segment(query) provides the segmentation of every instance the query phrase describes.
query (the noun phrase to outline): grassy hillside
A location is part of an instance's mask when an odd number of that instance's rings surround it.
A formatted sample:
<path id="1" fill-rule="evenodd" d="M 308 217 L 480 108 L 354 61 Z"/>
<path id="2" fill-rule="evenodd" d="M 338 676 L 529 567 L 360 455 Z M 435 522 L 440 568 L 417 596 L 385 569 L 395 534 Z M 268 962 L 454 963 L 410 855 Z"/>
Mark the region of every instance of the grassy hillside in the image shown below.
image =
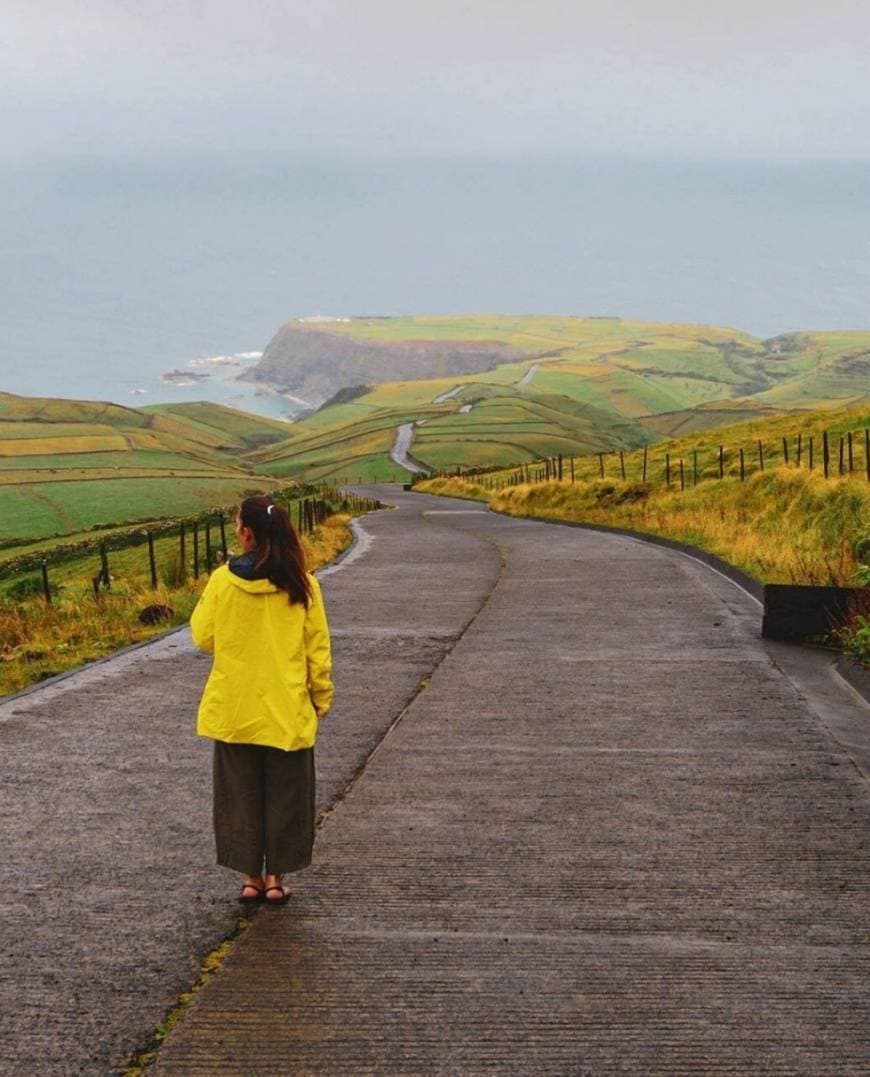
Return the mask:
<path id="1" fill-rule="evenodd" d="M 402 481 L 409 473 L 388 459 L 398 425 L 417 421 L 412 455 L 435 470 L 477 464 L 489 466 L 534 459 L 546 453 L 580 453 L 602 448 L 631 447 L 648 441 L 652 436 L 632 422 L 564 397 L 476 381 L 458 382 L 454 379 L 380 384 L 355 400 L 327 408 L 292 426 L 288 439 L 248 456 L 250 464 L 276 475 L 343 482 L 371 479 Z M 434 402 L 450 392 L 450 398 Z"/>
<path id="2" fill-rule="evenodd" d="M 208 438 L 211 445 L 229 451 L 254 449 L 282 439 L 286 435 L 288 426 L 286 422 L 252 414 L 225 406 L 206 402 L 188 402 L 190 403 L 148 405 L 137 410 L 159 417 L 158 428 L 175 431 L 192 441 Z"/>
<path id="3" fill-rule="evenodd" d="M 362 478 L 399 479 L 408 475 L 388 458 L 397 425 L 416 420 L 413 457 L 434 469 L 506 465 L 560 452 L 565 455 L 635 447 L 667 437 L 733 425 L 735 420 L 786 415 L 795 410 L 842 406 L 870 400 L 870 332 L 789 334 L 765 342 L 728 328 L 625 321 L 617 318 L 442 316 L 356 319 L 322 326 L 294 323 L 287 339 L 303 340 L 318 354 L 322 376 L 346 386 L 370 381 L 365 364 L 355 367 L 344 351 L 339 366 L 331 366 L 330 349 L 340 339 L 362 347 L 394 348 L 392 368 L 402 372 L 406 345 L 422 345 L 454 355 L 457 342 L 503 346 L 512 358 L 489 369 L 454 373 L 447 377 L 423 378 L 405 362 L 406 381 L 383 381 L 347 400 L 326 407 L 292 425 L 287 437 L 264 451 L 248 454 L 249 464 L 286 476 L 343 481 Z M 269 378 L 283 368 L 286 387 L 294 381 L 292 347 L 269 363 Z"/>
<path id="4" fill-rule="evenodd" d="M 672 482 L 677 483 L 679 462 L 683 461 L 687 485 L 697 456 L 699 481 L 719 476 L 719 448 L 723 448 L 725 476 L 740 477 L 740 450 L 743 449 L 745 477 L 761 469 L 768 470 L 786 463 L 796 466 L 799 452 L 802 469 L 808 469 L 811 449 L 814 471 L 822 471 L 822 434 L 828 432 L 831 475 L 838 471 L 840 438 L 844 438 L 844 465 L 849 466 L 845 449 L 848 433 L 852 433 L 854 470 L 858 476 L 865 476 L 864 431 L 870 424 L 870 404 L 847 408 L 778 414 L 714 428 L 697 430 L 679 437 L 662 440 L 647 450 L 647 481 L 654 485 L 665 482 L 667 458 L 671 463 Z M 575 476 L 581 479 L 598 478 L 601 472 L 598 456 L 587 456 L 575 461 Z M 643 452 L 625 453 L 623 458 L 628 479 L 642 478 Z M 611 455 L 603 457 L 606 477 L 621 477 L 621 464 L 617 457 Z"/>
<path id="5" fill-rule="evenodd" d="M 630 416 L 670 411 L 722 399 L 767 393 L 776 406 L 816 406 L 825 401 L 853 402 L 867 393 L 870 374 L 870 333 L 797 333 L 761 341 L 737 330 L 708 326 L 636 322 L 613 318 L 472 315 L 357 319 L 320 326 L 297 322 L 282 327 L 251 376 L 303 395 L 315 368 L 319 385 L 331 387 L 321 400 L 343 386 L 392 379 L 431 379 L 434 374 L 472 375 L 474 380 L 517 381 L 535 365 L 532 376 L 537 388 L 562 394 Z M 455 359 L 463 353 L 490 357 L 490 371 L 475 363 L 464 366 Z M 419 362 L 421 352 L 430 357 L 428 366 Z"/>
<path id="6" fill-rule="evenodd" d="M 9 545 L 127 522 L 192 512 L 239 499 L 248 490 L 260 490 L 276 485 L 272 476 L 253 469 L 244 454 L 286 434 L 287 425 L 213 404 L 188 404 L 139 409 L 94 402 L 22 397 L 0 392 L 0 544 Z"/>

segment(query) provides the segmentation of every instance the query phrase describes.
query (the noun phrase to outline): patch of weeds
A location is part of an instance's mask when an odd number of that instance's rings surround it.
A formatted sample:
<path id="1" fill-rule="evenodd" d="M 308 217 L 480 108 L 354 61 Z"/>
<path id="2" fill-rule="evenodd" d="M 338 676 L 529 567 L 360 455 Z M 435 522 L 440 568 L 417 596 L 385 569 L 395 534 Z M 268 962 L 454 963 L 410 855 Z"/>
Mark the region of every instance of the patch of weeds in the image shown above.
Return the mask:
<path id="1" fill-rule="evenodd" d="M 832 637 L 845 653 L 856 659 L 866 666 L 870 667 L 870 592 L 854 600 L 842 623 L 833 630 Z"/>

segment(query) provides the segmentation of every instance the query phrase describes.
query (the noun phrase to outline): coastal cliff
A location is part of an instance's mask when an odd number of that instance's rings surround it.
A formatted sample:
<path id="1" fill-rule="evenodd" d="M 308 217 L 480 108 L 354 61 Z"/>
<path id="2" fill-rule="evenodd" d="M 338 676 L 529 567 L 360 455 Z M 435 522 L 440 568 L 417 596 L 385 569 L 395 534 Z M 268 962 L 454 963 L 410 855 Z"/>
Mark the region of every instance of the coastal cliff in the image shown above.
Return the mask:
<path id="1" fill-rule="evenodd" d="M 378 341 L 361 339 L 340 332 L 310 327 L 295 320 L 282 326 L 272 338 L 259 362 L 241 375 L 239 379 L 260 384 L 276 391 L 300 397 L 317 407 L 342 388 L 367 383 L 397 380 L 411 380 L 481 373 L 501 363 L 514 361 L 522 357 L 520 352 L 499 341 L 428 340 Z"/>

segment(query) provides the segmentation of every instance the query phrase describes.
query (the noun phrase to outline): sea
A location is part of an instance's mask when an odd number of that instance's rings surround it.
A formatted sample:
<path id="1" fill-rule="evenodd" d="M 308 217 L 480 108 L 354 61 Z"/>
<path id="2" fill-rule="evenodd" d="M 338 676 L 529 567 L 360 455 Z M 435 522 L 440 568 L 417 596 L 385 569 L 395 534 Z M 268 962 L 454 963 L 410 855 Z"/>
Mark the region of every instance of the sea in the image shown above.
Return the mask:
<path id="1" fill-rule="evenodd" d="M 282 324 L 293 318 L 421 313 L 557 313 L 727 325 L 764 337 L 800 329 L 870 328 L 870 162 L 697 161 L 565 158 L 398 158 L 331 154 L 225 154 L 45 159 L 0 163 L 0 389 L 14 393 L 108 400 L 128 405 L 208 399 L 283 418 L 296 407 L 236 380 Z"/>

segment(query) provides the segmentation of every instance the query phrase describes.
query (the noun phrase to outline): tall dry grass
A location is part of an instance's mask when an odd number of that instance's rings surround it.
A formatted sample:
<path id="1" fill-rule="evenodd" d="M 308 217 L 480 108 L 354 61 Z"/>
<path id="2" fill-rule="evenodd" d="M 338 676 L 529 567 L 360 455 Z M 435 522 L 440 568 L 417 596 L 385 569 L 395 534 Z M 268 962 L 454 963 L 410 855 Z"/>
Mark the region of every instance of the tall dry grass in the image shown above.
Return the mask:
<path id="1" fill-rule="evenodd" d="M 786 466 L 751 475 L 744 483 L 734 478 L 703 482 L 683 490 L 620 480 L 552 481 L 488 491 L 476 483 L 457 478 L 438 479 L 417 485 L 418 490 L 490 501 L 492 508 L 512 515 L 572 520 L 621 527 L 666 536 L 713 552 L 763 582 L 847 585 L 855 580 L 859 565 L 855 550 L 858 541 L 870 535 L 870 483 L 858 478 L 825 479 L 818 475 Z"/>

